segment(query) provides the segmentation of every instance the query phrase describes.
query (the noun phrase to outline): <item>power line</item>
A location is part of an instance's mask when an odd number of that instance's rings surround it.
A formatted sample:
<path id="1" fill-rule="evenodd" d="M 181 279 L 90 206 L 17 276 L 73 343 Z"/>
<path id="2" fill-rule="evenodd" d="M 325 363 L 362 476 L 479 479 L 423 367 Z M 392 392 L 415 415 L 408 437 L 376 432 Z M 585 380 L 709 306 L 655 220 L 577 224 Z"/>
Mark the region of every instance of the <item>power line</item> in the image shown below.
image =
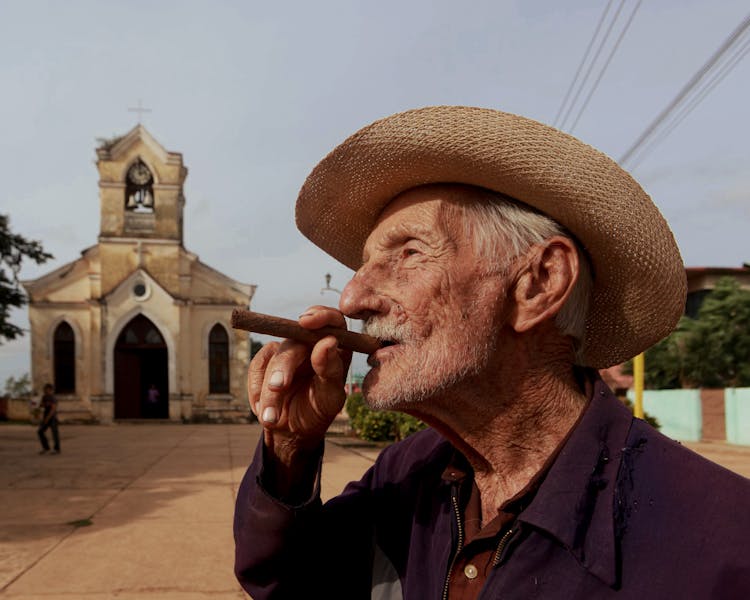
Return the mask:
<path id="1" fill-rule="evenodd" d="M 708 60 L 681 89 L 676 96 L 658 115 L 621 157 L 618 162 L 623 165 L 631 159 L 634 155 L 655 133 L 659 127 L 687 97 L 690 93 L 713 68 L 727 51 L 731 48 L 750 26 L 750 15 L 748 15 L 711 56 Z M 704 88 L 703 98 L 725 75 L 726 71 L 719 79 L 713 79 L 713 84 L 709 83 L 709 87 Z M 738 60 L 732 61 L 732 69 L 745 54 L 741 53 Z M 696 104 L 681 118 L 688 114 Z"/>
<path id="2" fill-rule="evenodd" d="M 621 42 L 629 28 L 641 4 L 642 0 L 638 0 L 636 5 L 617 39 L 596 80 L 591 88 L 576 117 L 568 132 L 572 134 L 587 106 L 598 86 Z"/>
<path id="3" fill-rule="evenodd" d="M 557 127 L 558 121 L 570 97 L 570 95 L 580 74 L 582 69 L 588 58 L 589 54 L 598 35 L 614 0 L 609 0 L 600 18 L 594 33 L 589 43 L 579 64 L 575 74 L 567 90 L 563 100 L 560 106 L 553 122 L 553 126 Z"/>
<path id="4" fill-rule="evenodd" d="M 625 3 L 625 0 L 620 0 L 620 3 L 605 33 L 598 46 L 594 56 L 589 65 L 583 78 L 578 86 L 575 94 L 562 120 L 559 124 L 560 129 L 564 129 L 564 127 L 590 75 L 593 68 L 598 60 L 603 48 L 609 37 L 612 31 L 613 26 L 618 19 L 621 11 Z"/>
<path id="5" fill-rule="evenodd" d="M 652 137 L 649 141 L 634 152 L 630 169 L 633 170 L 639 166 L 650 152 L 672 133 L 684 120 L 703 100 L 735 67 L 750 51 L 750 37 L 724 64 L 713 76 L 674 117 L 664 130 Z"/>

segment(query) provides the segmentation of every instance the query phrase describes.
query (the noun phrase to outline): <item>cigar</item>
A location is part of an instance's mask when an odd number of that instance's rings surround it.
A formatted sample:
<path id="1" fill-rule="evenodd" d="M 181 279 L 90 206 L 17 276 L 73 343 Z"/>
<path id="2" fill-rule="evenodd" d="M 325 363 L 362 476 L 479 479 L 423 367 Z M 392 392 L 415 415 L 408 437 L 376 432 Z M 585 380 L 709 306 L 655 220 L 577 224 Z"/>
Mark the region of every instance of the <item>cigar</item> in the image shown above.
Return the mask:
<path id="1" fill-rule="evenodd" d="M 366 354 L 371 354 L 381 347 L 380 341 L 371 336 L 337 328 L 327 327 L 312 330 L 303 328 L 295 321 L 275 316 L 266 315 L 238 308 L 232 310 L 231 322 L 232 328 L 253 332 L 297 340 L 305 343 L 312 344 L 327 336 L 332 335 L 338 340 L 340 346 L 349 350 Z"/>

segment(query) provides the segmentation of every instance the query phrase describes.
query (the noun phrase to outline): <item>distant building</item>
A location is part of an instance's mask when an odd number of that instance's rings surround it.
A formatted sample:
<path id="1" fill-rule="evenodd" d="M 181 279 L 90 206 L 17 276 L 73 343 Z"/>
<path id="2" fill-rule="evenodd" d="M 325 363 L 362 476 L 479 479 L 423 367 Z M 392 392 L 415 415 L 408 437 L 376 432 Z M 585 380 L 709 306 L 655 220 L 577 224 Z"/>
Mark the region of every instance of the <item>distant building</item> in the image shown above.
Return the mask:
<path id="1" fill-rule="evenodd" d="M 38 393 L 46 382 L 53 383 L 60 402 L 60 418 L 110 422 L 114 419 L 235 420 L 248 415 L 245 382 L 249 348 L 248 334 L 230 328 L 231 308 L 240 305 L 248 308 L 256 287 L 238 282 L 204 264 L 183 246 L 184 181 L 188 173 L 179 153 L 166 151 L 140 124 L 124 136 L 104 143 L 97 149 L 101 219 L 98 243 L 82 251 L 81 257 L 37 279 L 23 282 L 29 298 L 29 316 L 31 325 L 32 385 Z"/>
<path id="2" fill-rule="evenodd" d="M 692 318 L 696 318 L 698 311 L 706 296 L 712 290 L 719 279 L 727 276 L 735 279 L 743 289 L 750 290 L 750 264 L 746 263 L 741 267 L 737 268 L 727 267 L 686 267 L 688 289 L 685 314 Z"/>

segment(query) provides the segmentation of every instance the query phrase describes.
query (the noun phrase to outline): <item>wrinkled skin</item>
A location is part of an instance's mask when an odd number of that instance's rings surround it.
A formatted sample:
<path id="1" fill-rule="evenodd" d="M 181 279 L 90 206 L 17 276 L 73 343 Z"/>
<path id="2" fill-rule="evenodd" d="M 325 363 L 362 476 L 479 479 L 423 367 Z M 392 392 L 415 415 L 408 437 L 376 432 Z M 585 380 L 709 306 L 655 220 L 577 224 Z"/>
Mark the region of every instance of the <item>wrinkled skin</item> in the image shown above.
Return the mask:
<path id="1" fill-rule="evenodd" d="M 345 327 L 344 315 L 365 320 L 366 331 L 388 343 L 368 359 L 372 369 L 364 381 L 365 398 L 373 407 L 403 410 L 422 418 L 445 435 L 472 463 L 484 506 L 495 509 L 527 483 L 575 422 L 586 401 L 572 374 L 573 342 L 558 333 L 552 321 L 571 292 L 577 273 L 577 256 L 572 240 L 556 236 L 532 248 L 523 256 L 494 261 L 495 268 L 478 259 L 463 222 L 449 221 L 442 210 L 445 202 L 471 201 L 471 194 L 462 186 L 441 185 L 415 188 L 394 199 L 384 210 L 364 246 L 362 266 L 342 292 L 340 310 L 319 306 L 311 307 L 298 319 L 301 326 L 312 329 L 328 326 Z M 290 340 L 266 345 L 251 363 L 248 379 L 249 400 L 264 427 L 264 439 L 273 467 L 275 492 L 286 498 L 304 497 L 312 485 L 311 450 L 322 443 L 326 430 L 345 403 L 344 377 L 352 355 L 338 347 L 334 337 L 326 337 L 312 347 Z"/>
<path id="2" fill-rule="evenodd" d="M 349 316 L 366 321 L 366 331 L 382 339 L 399 342 L 379 350 L 368 359 L 372 369 L 365 380 L 365 396 L 373 407 L 390 409 L 410 406 L 460 382 L 469 374 L 475 374 L 485 368 L 494 347 L 498 325 L 498 300 L 503 290 L 503 278 L 482 276 L 469 239 L 442 222 L 440 208 L 443 200 L 425 191 L 416 191 L 396 200 L 387 207 L 367 241 L 363 254 L 363 265 L 342 292 L 340 310 Z M 314 348 L 289 340 L 264 346 L 251 365 L 248 382 L 250 402 L 259 419 L 267 425 L 277 442 L 310 448 L 316 445 L 342 406 L 344 399 L 341 382 L 348 366 L 349 354 L 337 348 L 335 339 L 331 337 L 320 341 Z M 345 326 L 343 315 L 331 308 L 316 306 L 307 310 L 299 322 L 303 327 Z"/>
<path id="3" fill-rule="evenodd" d="M 501 320 L 504 292 L 504 279 L 496 274 L 488 277 L 486 265 L 477 260 L 471 242 L 458 227 L 452 227 L 441 219 L 443 199 L 432 190 L 421 190 L 407 194 L 391 203 L 383 213 L 365 245 L 363 265 L 343 291 L 340 306 L 345 313 L 365 321 L 365 332 L 395 344 L 384 347 L 370 357 L 369 364 L 373 367 L 364 382 L 365 397 L 372 407 L 384 409 L 403 409 L 411 407 L 444 392 L 486 369 L 494 352 Z"/>

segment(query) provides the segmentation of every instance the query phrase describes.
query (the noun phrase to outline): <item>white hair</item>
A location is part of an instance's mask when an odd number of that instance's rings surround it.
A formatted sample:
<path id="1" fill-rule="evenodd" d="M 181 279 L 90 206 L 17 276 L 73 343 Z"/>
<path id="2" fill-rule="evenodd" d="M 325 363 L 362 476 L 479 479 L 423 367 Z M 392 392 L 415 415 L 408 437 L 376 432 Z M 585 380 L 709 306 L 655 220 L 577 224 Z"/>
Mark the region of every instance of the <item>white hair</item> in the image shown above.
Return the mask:
<path id="1" fill-rule="evenodd" d="M 573 338 L 575 342 L 577 357 L 581 357 L 593 279 L 590 262 L 577 240 L 559 224 L 549 217 L 504 195 L 478 187 L 461 185 L 472 191 L 468 202 L 445 202 L 444 217 L 454 216 L 458 210 L 465 217 L 463 221 L 467 238 L 473 240 L 475 251 L 480 258 L 486 259 L 489 269 L 494 272 L 505 272 L 513 260 L 527 252 L 533 245 L 541 243 L 554 236 L 563 236 L 573 241 L 578 255 L 579 269 L 578 277 L 568 299 L 556 317 L 555 324 L 560 332 Z"/>

